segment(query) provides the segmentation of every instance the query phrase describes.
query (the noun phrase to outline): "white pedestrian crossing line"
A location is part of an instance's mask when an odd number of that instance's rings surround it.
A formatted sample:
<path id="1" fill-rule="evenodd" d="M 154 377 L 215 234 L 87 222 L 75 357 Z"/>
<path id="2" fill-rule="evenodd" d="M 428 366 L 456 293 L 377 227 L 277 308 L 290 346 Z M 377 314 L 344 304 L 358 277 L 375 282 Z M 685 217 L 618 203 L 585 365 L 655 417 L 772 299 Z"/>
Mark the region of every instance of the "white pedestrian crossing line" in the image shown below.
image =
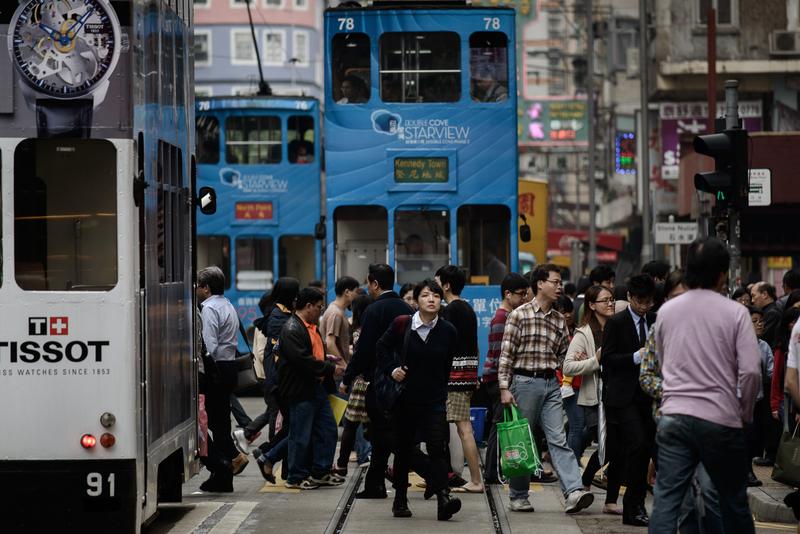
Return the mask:
<path id="1" fill-rule="evenodd" d="M 192 534 L 206 519 L 220 508 L 227 503 L 221 502 L 198 502 L 191 511 L 187 514 L 168 531 L 171 534 Z"/>
<path id="2" fill-rule="evenodd" d="M 209 534 L 230 534 L 236 532 L 239 527 L 246 519 L 250 514 L 258 503 L 256 502 L 237 502 L 222 518 L 214 527 Z"/>

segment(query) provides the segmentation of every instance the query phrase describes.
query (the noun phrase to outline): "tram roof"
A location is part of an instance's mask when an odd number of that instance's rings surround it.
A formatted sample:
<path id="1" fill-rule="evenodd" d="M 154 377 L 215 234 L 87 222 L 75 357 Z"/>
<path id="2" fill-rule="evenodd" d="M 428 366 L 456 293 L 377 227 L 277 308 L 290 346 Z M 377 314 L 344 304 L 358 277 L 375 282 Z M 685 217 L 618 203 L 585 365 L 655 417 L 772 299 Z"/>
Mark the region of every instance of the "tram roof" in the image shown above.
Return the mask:
<path id="1" fill-rule="evenodd" d="M 417 9 L 422 10 L 454 10 L 458 9 L 471 10 L 515 11 L 513 7 L 503 6 L 493 6 L 473 5 L 469 0 L 375 0 L 365 5 L 355 1 L 345 1 L 334 7 L 327 8 L 325 12 L 358 11 L 405 10 Z"/>
<path id="2" fill-rule="evenodd" d="M 232 96 L 202 97 L 196 99 L 196 111 L 201 112 L 228 110 L 255 109 L 278 109 L 292 111 L 309 111 L 319 106 L 319 100 L 313 97 L 287 96 L 271 95 L 269 96 Z M 200 107 L 200 102 L 208 104 Z"/>

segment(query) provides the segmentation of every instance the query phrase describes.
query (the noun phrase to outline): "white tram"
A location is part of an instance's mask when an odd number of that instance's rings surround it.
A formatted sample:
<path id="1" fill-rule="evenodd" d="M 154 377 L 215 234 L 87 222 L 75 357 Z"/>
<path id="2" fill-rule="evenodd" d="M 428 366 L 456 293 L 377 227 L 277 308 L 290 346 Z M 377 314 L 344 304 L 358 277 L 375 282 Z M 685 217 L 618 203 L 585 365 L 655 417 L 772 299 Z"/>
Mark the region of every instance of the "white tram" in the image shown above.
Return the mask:
<path id="1" fill-rule="evenodd" d="M 191 0 L 9 0 L 0 6 L 0 34 L 6 35 L 9 52 L 0 54 L 0 233 L 2 237 L 0 308 L 0 532 L 43 532 L 50 525 L 65 533 L 94 527 L 99 532 L 136 532 L 155 513 L 158 502 L 180 500 L 182 483 L 197 472 L 197 365 L 194 348 L 194 122 Z"/>

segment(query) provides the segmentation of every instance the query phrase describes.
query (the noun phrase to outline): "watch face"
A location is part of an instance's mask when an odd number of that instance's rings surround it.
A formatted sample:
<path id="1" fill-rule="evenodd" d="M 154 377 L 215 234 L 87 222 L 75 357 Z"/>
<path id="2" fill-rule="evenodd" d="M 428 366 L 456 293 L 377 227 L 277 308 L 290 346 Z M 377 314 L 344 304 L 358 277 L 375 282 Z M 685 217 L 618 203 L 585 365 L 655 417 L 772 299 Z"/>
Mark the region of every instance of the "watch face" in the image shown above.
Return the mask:
<path id="1" fill-rule="evenodd" d="M 12 19 L 9 35 L 9 49 L 14 63 L 26 82 L 39 92 L 57 98 L 72 98 L 88 94 L 100 83 L 106 80 L 113 70 L 119 55 L 120 35 L 118 20 L 113 10 L 105 0 L 28 0 L 20 5 Z"/>

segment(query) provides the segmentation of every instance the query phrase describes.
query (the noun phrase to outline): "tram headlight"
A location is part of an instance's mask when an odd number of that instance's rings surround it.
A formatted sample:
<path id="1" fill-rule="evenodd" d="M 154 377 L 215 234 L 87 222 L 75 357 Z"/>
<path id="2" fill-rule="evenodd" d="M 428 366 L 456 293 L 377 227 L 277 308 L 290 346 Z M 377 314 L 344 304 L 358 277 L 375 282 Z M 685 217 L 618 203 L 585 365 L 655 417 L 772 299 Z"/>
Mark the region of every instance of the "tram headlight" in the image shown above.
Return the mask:
<path id="1" fill-rule="evenodd" d="M 88 434 L 84 434 L 81 438 L 80 442 L 82 447 L 86 449 L 90 449 L 95 447 L 97 440 L 94 435 Z"/>
<path id="2" fill-rule="evenodd" d="M 101 445 L 105 448 L 109 448 L 114 446 L 115 442 L 115 436 L 110 433 L 105 433 L 101 435 L 100 441 Z"/>
<path id="3" fill-rule="evenodd" d="M 101 425 L 105 428 L 109 428 L 113 426 L 116 422 L 116 417 L 112 413 L 106 412 L 101 415 L 100 419 Z"/>

